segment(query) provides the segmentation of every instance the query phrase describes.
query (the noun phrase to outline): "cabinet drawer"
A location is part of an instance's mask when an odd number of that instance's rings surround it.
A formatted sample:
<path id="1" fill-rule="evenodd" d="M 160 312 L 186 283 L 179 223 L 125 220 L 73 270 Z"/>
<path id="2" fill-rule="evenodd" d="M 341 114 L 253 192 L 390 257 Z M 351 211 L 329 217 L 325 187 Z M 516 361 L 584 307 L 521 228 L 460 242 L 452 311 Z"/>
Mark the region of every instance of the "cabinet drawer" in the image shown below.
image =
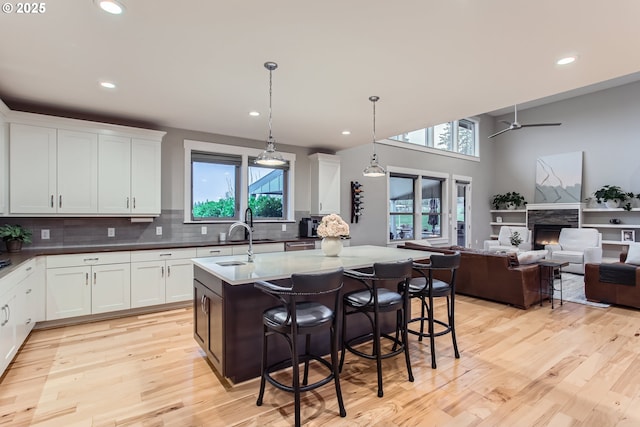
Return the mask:
<path id="1" fill-rule="evenodd" d="M 131 252 L 131 262 L 157 261 L 158 260 L 184 259 L 195 258 L 197 253 L 195 248 L 188 248 L 184 249 L 177 249 L 155 250 L 135 251 Z"/>
<path id="2" fill-rule="evenodd" d="M 260 243 L 253 245 L 253 250 L 254 254 L 276 252 L 284 252 L 284 243 Z M 242 255 L 246 253 L 250 245 L 239 245 L 237 246 L 233 246 L 232 251 L 232 255 Z"/>
<path id="3" fill-rule="evenodd" d="M 51 255 L 46 257 L 46 268 L 52 268 L 69 267 L 76 266 L 110 264 L 119 263 L 129 263 L 131 260 L 131 256 L 129 251 L 123 251 L 119 252 L 87 253 L 78 254 L 60 255 Z"/>
<path id="4" fill-rule="evenodd" d="M 211 247 L 202 247 L 196 248 L 197 257 L 205 257 L 222 256 L 233 255 L 232 247 L 210 246 Z"/>

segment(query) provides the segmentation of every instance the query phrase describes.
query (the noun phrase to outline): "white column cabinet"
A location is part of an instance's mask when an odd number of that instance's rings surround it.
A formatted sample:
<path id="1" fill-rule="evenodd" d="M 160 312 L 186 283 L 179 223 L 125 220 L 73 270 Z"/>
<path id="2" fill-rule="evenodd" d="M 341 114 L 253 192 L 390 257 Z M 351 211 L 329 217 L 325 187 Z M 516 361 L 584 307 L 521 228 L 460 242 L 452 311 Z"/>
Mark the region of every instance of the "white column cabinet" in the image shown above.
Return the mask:
<path id="1" fill-rule="evenodd" d="M 333 213 L 340 213 L 340 170 L 341 168 L 339 156 L 317 153 L 309 156 L 310 164 L 311 206 L 311 215 L 323 215 Z"/>
<path id="2" fill-rule="evenodd" d="M 57 147 L 57 213 L 89 214 L 98 212 L 98 135 L 93 133 L 62 130 L 58 130 Z"/>
<path id="3" fill-rule="evenodd" d="M 181 249 L 139 251 L 131 252 L 131 303 L 132 307 L 140 307 L 189 300 L 193 298 L 193 268 L 191 258 L 198 256 L 195 248 Z"/>
<path id="4" fill-rule="evenodd" d="M 9 179 L 10 189 L 10 213 L 31 214 L 56 213 L 55 198 L 57 194 L 57 164 L 56 160 L 57 142 L 57 129 L 11 123 L 10 128 L 10 175 Z"/>

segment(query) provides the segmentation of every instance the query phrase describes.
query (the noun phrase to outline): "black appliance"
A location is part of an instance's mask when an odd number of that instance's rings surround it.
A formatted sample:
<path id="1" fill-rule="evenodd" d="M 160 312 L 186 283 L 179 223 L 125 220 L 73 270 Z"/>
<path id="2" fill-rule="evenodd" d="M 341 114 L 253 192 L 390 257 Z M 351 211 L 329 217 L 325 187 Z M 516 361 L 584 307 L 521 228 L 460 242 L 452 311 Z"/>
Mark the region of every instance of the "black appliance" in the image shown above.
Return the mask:
<path id="1" fill-rule="evenodd" d="M 317 237 L 317 232 L 318 222 L 316 219 L 308 218 L 302 218 L 299 224 L 299 237 Z"/>

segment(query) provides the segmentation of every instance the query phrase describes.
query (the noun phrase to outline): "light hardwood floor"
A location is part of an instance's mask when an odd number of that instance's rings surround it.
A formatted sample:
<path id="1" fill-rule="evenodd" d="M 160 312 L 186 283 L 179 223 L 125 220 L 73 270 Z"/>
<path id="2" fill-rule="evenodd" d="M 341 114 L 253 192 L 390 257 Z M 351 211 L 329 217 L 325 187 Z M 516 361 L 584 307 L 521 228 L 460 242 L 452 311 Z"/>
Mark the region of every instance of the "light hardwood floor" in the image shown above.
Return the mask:
<path id="1" fill-rule="evenodd" d="M 455 360 L 449 335 L 437 339 L 438 368 L 432 371 L 428 346 L 411 337 L 411 353 L 415 382 L 407 382 L 403 357 L 383 361 L 385 397 L 376 397 L 375 364 L 348 353 L 341 380 L 348 417 L 340 419 L 332 384 L 303 395 L 302 421 L 306 425 L 397 426 L 640 426 L 640 311 L 617 308 L 595 308 L 568 302 L 552 311 L 548 303 L 525 310 L 465 297 L 457 297 L 457 326 L 461 359 Z M 0 383 L 0 426 L 284 426 L 293 424 L 293 396 L 267 385 L 263 407 L 255 406 L 258 387 L 257 379 L 233 386 L 215 376 L 192 337 L 192 309 L 180 309 L 166 312 L 33 332 Z"/>

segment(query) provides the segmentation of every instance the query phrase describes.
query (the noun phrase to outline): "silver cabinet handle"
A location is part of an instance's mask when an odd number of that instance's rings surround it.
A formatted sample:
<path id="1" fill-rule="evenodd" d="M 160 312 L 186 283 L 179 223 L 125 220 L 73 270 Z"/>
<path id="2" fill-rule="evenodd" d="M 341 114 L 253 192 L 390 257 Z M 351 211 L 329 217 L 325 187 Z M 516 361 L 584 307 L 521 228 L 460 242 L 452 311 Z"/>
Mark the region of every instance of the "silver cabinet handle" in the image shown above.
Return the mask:
<path id="1" fill-rule="evenodd" d="M 32 321 L 31 318 L 28 318 L 26 322 L 24 323 L 27 325 L 29 325 L 31 322 Z"/>
<path id="2" fill-rule="evenodd" d="M 8 314 L 8 305 L 6 304 L 1 308 L 3 313 L 7 313 L 4 320 L 0 323 L 0 327 L 3 326 L 4 326 L 8 323 L 9 319 Z"/>
<path id="3" fill-rule="evenodd" d="M 172 256 L 172 253 L 162 253 L 158 255 L 162 257 L 167 256 Z"/>
<path id="4" fill-rule="evenodd" d="M 29 294 L 32 292 L 32 289 L 30 288 L 24 293 Z"/>
<path id="5" fill-rule="evenodd" d="M 93 258 L 84 258 L 83 261 L 86 262 L 97 261 L 100 259 L 97 257 Z"/>
<path id="6" fill-rule="evenodd" d="M 133 209 L 136 209 L 136 199 L 137 198 L 133 197 Z"/>
<path id="7" fill-rule="evenodd" d="M 212 254 L 215 253 L 219 253 L 222 251 L 218 250 L 211 250 L 208 252 Z"/>
<path id="8" fill-rule="evenodd" d="M 52 209 L 54 206 L 54 195 L 51 195 L 50 201 L 50 205 Z"/>
<path id="9" fill-rule="evenodd" d="M 95 271 L 93 274 L 93 284 L 96 285 L 97 279 L 97 274 Z"/>
<path id="10" fill-rule="evenodd" d="M 62 195 L 59 195 L 59 206 L 61 209 L 62 205 Z"/>
<path id="11" fill-rule="evenodd" d="M 26 268 L 26 270 L 27 272 L 33 269 L 31 268 L 33 267 L 30 267 Z"/>
<path id="12" fill-rule="evenodd" d="M 164 266 L 162 266 L 161 269 L 161 277 L 164 277 Z"/>
<path id="13" fill-rule="evenodd" d="M 89 275 L 89 273 L 85 273 L 85 285 L 88 285 Z"/>
<path id="14" fill-rule="evenodd" d="M 171 273 L 170 272 L 170 266 L 167 266 L 167 277 L 169 277 Z"/>
<path id="15" fill-rule="evenodd" d="M 129 209 L 129 197 L 126 197 L 126 208 Z"/>

